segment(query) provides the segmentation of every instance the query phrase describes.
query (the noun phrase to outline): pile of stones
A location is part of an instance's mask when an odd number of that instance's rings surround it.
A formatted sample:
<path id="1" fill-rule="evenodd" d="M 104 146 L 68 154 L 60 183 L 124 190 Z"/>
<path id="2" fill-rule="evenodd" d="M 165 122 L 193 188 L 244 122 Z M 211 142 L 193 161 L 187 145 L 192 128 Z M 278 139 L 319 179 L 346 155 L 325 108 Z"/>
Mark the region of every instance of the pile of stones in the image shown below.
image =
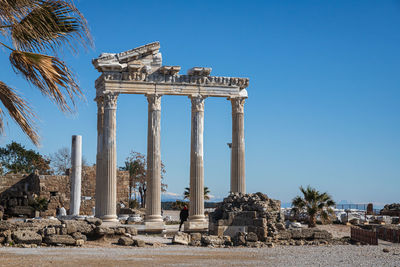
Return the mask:
<path id="1" fill-rule="evenodd" d="M 227 235 L 234 237 L 237 232 L 242 232 L 253 233 L 257 235 L 258 240 L 264 241 L 269 237 L 273 238 L 278 236 L 280 231 L 285 230 L 284 220 L 284 216 L 280 208 L 280 201 L 268 198 L 268 196 L 259 192 L 254 194 L 250 194 L 232 193 L 221 202 L 217 207 L 214 212 L 209 215 L 209 228 L 210 234 L 220 236 Z"/>
<path id="2" fill-rule="evenodd" d="M 105 236 L 126 235 L 130 236 L 137 235 L 137 231 L 135 228 L 127 227 L 107 227 L 103 225 L 101 220 L 96 218 L 76 219 L 65 220 L 51 219 L 29 220 L 24 222 L 20 221 L 13 222 L 5 221 L 0 221 L 0 245 L 9 246 L 35 247 L 38 246 L 58 246 L 62 245 L 77 246 L 81 246 L 86 242 L 88 238 L 93 239 L 98 239 Z"/>

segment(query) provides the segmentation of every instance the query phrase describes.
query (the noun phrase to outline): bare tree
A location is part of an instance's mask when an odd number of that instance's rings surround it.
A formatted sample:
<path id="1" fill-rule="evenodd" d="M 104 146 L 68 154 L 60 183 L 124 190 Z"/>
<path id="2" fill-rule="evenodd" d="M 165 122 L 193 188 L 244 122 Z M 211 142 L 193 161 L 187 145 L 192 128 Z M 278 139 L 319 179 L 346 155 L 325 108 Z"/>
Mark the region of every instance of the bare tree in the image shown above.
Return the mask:
<path id="1" fill-rule="evenodd" d="M 71 168 L 71 156 L 70 149 L 66 147 L 63 147 L 53 154 L 50 155 L 51 162 L 50 163 L 52 171 L 57 175 L 66 175 L 67 171 L 67 170 Z M 82 159 L 82 166 L 88 166 L 87 160 L 83 156 Z"/>

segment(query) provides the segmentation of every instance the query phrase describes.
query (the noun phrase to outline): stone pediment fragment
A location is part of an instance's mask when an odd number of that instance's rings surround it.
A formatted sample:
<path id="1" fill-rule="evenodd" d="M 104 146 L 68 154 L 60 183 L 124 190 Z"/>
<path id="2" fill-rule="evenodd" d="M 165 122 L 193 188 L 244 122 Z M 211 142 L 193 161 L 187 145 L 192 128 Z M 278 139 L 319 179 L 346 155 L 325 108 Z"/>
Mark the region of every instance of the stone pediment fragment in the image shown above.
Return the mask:
<path id="1" fill-rule="evenodd" d="M 163 66 L 159 68 L 159 72 L 165 75 L 173 75 L 178 74 L 181 68 L 180 66 Z"/>
<path id="2" fill-rule="evenodd" d="M 210 74 L 212 70 L 212 68 L 204 67 L 194 67 L 190 69 L 189 69 L 187 73 L 188 75 L 197 76 L 210 76 Z"/>

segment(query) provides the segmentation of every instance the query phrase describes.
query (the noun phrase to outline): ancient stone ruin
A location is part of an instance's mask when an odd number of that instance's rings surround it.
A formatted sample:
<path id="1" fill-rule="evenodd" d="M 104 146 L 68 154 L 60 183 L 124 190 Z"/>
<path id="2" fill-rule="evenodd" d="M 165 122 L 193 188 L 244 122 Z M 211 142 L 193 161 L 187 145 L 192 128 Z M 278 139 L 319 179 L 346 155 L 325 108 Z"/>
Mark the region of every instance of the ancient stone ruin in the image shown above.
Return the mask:
<path id="1" fill-rule="evenodd" d="M 185 230 L 206 230 L 208 224 L 204 215 L 204 177 L 203 154 L 204 112 L 205 98 L 216 97 L 227 98 L 232 106 L 231 182 L 231 191 L 245 193 L 244 102 L 248 96 L 246 89 L 249 83 L 249 78 L 223 77 L 211 76 L 211 68 L 201 67 L 195 67 L 188 70 L 187 74 L 179 74 L 181 66 L 168 66 L 162 65 L 162 57 L 159 51 L 160 45 L 157 41 L 131 50 L 119 53 L 103 53 L 97 58 L 93 60 L 93 65 L 101 74 L 95 83 L 98 110 L 97 125 L 97 153 L 96 164 L 97 168 L 96 199 L 96 216 L 105 221 L 113 222 L 117 220 L 116 209 L 117 166 L 116 143 L 116 128 L 117 100 L 120 94 L 141 94 L 146 96 L 148 103 L 147 180 L 147 190 L 145 228 L 149 231 L 159 231 L 165 228 L 161 214 L 161 152 L 160 148 L 161 124 L 161 99 L 163 95 L 174 95 L 190 97 L 191 102 L 191 145 L 190 168 L 190 198 L 189 219 L 185 224 Z"/>

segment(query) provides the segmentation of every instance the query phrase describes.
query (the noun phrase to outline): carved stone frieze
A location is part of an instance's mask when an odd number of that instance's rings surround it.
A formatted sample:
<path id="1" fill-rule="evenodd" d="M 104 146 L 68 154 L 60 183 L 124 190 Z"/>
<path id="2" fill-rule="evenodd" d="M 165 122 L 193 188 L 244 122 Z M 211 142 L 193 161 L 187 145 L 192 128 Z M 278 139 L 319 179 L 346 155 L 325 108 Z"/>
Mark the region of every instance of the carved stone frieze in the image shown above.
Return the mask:
<path id="1" fill-rule="evenodd" d="M 117 101 L 119 93 L 115 92 L 107 92 L 103 94 L 104 104 L 104 109 L 116 109 L 117 105 Z"/>
<path id="2" fill-rule="evenodd" d="M 146 97 L 147 97 L 148 105 L 149 110 L 161 110 L 161 95 L 157 94 L 147 94 Z"/>
<path id="3" fill-rule="evenodd" d="M 232 98 L 230 99 L 232 104 L 232 112 L 233 114 L 238 113 L 244 113 L 244 108 L 245 98 L 239 97 L 235 97 L 237 98 Z"/>
<path id="4" fill-rule="evenodd" d="M 197 96 L 189 96 L 190 100 L 191 98 L 192 108 L 192 112 L 204 112 L 204 101 L 206 97 L 199 95 L 195 95 Z"/>
<path id="5" fill-rule="evenodd" d="M 202 67 L 194 67 L 190 69 L 189 69 L 187 73 L 188 75 L 201 76 L 209 76 L 212 70 L 212 68 Z"/>

